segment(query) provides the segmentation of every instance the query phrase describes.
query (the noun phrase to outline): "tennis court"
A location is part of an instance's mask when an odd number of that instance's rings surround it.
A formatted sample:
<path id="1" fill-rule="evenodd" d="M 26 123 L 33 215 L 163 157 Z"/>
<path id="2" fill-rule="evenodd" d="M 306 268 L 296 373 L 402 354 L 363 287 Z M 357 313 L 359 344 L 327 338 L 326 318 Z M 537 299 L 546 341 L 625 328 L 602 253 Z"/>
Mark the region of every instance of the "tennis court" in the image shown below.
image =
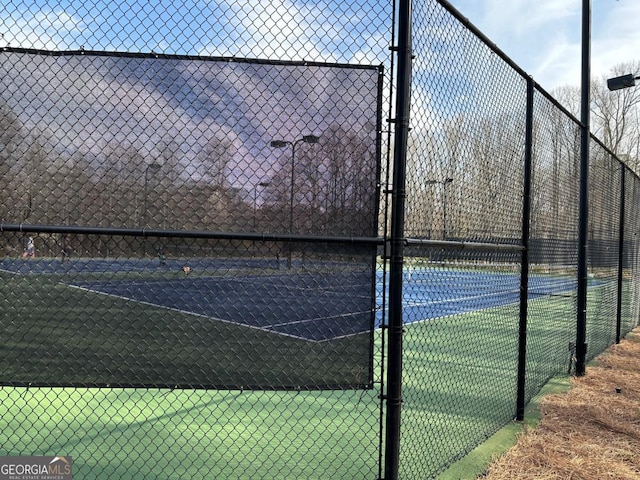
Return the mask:
<path id="1" fill-rule="evenodd" d="M 275 259 L 225 259 L 199 258 L 189 260 L 190 275 L 183 272 L 184 260 L 80 259 L 64 263 L 58 260 L 44 259 L 29 261 L 6 259 L 0 262 L 0 270 L 22 275 L 60 275 L 61 282 L 74 288 L 161 308 L 310 341 L 325 341 L 370 331 L 373 311 L 377 328 L 381 325 L 383 305 L 383 272 L 377 271 L 375 301 L 372 305 L 370 273 L 366 271 L 347 271 L 336 264 L 318 264 L 287 270 L 283 262 Z M 404 322 L 412 323 L 517 303 L 520 297 L 520 277 L 517 273 L 459 268 L 425 268 L 408 268 L 404 277 Z M 574 296 L 577 289 L 575 275 L 537 274 L 529 278 L 529 299 L 547 296 Z"/>
<path id="2" fill-rule="evenodd" d="M 72 286 L 99 293 L 137 301 L 143 303 L 246 326 L 310 341 L 324 341 L 371 330 L 371 302 L 362 288 L 357 274 L 310 275 L 294 274 L 290 275 L 248 276 L 227 278 L 223 277 L 210 277 L 132 281 L 111 280 L 72 282 Z"/>
<path id="3" fill-rule="evenodd" d="M 143 444 L 150 434 L 167 442 L 184 442 L 187 447 L 174 455 L 186 465 L 199 465 L 199 442 L 192 432 L 195 425 L 215 440 L 211 464 L 220 478 L 234 476 L 233 447 L 238 443 L 261 453 L 259 476 L 268 476 L 273 468 L 289 471 L 299 467 L 298 478 L 311 478 L 319 468 L 329 476 L 343 474 L 346 467 L 355 479 L 375 464 L 377 389 L 330 392 L 275 392 L 211 390 L 206 391 L 139 389 L 5 389 L 1 391 L 15 413 L 6 431 L 19 432 L 22 424 L 38 422 L 40 416 L 52 418 L 59 411 L 69 412 L 61 422 L 39 424 L 43 445 L 50 439 L 58 439 L 51 450 L 63 449 L 75 457 L 86 473 L 116 468 L 142 473 L 130 478 L 163 477 L 161 451 L 147 463 Z M 176 270 L 180 263 L 160 265 L 157 261 L 76 260 L 67 265 L 44 259 L 35 261 L 4 260 L 0 265 L 8 282 L 44 285 L 39 279 L 55 279 L 57 288 L 71 292 L 72 298 L 92 298 L 98 310 L 112 303 L 120 311 L 124 301 L 135 307 L 126 311 L 128 318 L 91 317 L 98 326 L 87 333 L 105 345 L 99 353 L 133 363 L 141 357 L 127 358 L 121 345 L 112 347 L 99 336 L 106 327 L 120 328 L 132 321 L 137 334 L 132 343 L 153 347 L 156 336 L 147 316 L 149 310 L 165 310 L 168 318 L 225 326 L 225 331 L 210 338 L 235 343 L 234 331 L 244 329 L 256 339 L 242 336 L 243 347 L 237 352 L 221 349 L 222 342 L 197 352 L 188 369 L 176 369 L 176 379 L 196 367 L 216 371 L 217 377 L 195 378 L 224 386 L 254 381 L 254 385 L 277 387 L 285 376 L 292 385 L 300 380 L 292 376 L 302 364 L 313 377 L 300 385 L 327 378 L 327 366 L 346 366 L 337 361 L 335 345 L 320 354 L 312 349 L 333 343 L 298 339 L 264 325 L 224 321 L 208 321 L 223 315 L 201 300 L 201 311 L 177 312 L 177 308 L 197 289 L 207 299 L 235 295 L 236 301 L 246 301 L 252 288 L 267 298 L 253 304 L 268 309 L 286 297 L 270 297 L 268 285 L 288 288 L 289 302 L 304 291 L 301 272 L 293 274 L 273 264 L 267 275 L 256 275 L 247 261 L 219 260 L 225 267 L 198 277 L 204 262 L 188 276 Z M 464 386 L 453 414 L 440 406 L 452 401 L 445 390 L 434 400 L 424 399 L 420 405 L 429 410 L 429 424 L 445 424 L 452 438 L 468 438 L 468 423 L 478 415 L 475 393 L 482 389 L 484 402 L 495 410 L 497 405 L 511 405 L 500 386 L 513 376 L 511 352 L 518 338 L 499 319 L 511 320 L 510 308 L 519 298 L 519 276 L 513 273 L 435 267 L 410 270 L 405 277 L 405 320 L 408 324 L 405 348 L 428 360 L 429 374 L 436 378 L 445 374 L 455 379 L 453 383 Z M 568 301 L 554 304 L 555 314 L 531 322 L 552 337 L 562 338 L 552 318 L 565 318 L 564 306 L 575 294 L 571 277 L 555 274 L 530 276 L 531 298 L 561 297 Z M 265 355 L 252 371 L 242 374 L 252 361 L 247 352 L 265 352 L 265 336 L 293 343 L 267 345 L 274 350 L 283 348 L 289 363 Z M 471 338 L 473 361 L 450 362 L 461 355 L 460 349 L 446 339 L 460 336 L 461 330 Z M 61 323 L 66 331 L 76 331 L 86 320 L 73 325 L 66 309 L 52 310 L 43 326 Z M 428 447 L 435 465 L 448 463 L 448 450 L 435 440 Z M 75 421 L 85 433 L 60 440 L 53 429 L 63 429 Z M 170 356 L 157 360 L 165 379 L 155 380 L 157 385 L 166 384 L 166 370 L 175 369 Z M 316 469 L 303 462 L 319 445 L 323 445 Z M 406 362 L 406 378 L 412 379 L 423 365 Z M 47 357 L 40 367 L 51 384 L 52 373 L 47 370 L 57 358 Z M 164 329 L 180 325 L 161 316 L 155 318 Z M 319 297 L 329 301 L 342 295 L 329 288 Z M 486 369 L 498 380 L 492 388 L 485 388 Z M 303 443 L 293 432 L 300 431 L 300 422 L 308 426 Z M 129 454 L 114 460 L 114 451 L 125 445 Z M 166 337 L 158 333 L 158 344 L 167 355 Z M 421 415 L 423 410 L 406 409 L 404 418 Z M 379 293 L 385 277 L 378 271 L 375 282 Z M 507 358 L 496 357 L 495 345 L 502 345 Z M 280 455 L 281 444 L 291 445 L 291 455 Z M 141 382 L 147 386 L 151 371 L 147 365 Z M 185 290 L 174 298 L 162 298 L 173 289 L 178 291 Z M 330 374 L 345 380 L 347 368 Z M 129 371 L 129 380 L 140 381 L 139 372 Z M 221 356 L 210 362 L 207 356 L 220 349 Z M 175 356 L 184 362 L 186 353 L 181 347 Z M 353 412 L 362 412 L 361 421 L 352 422 Z M 314 286 L 320 286 L 316 273 L 307 273 L 307 280 L 317 277 Z M 109 414 L 112 409 L 121 413 L 116 422 Z M 354 352 L 353 343 L 344 343 L 345 351 Z M 183 473 L 197 477 L 196 466 Z M 140 405 L 149 405 L 142 415 L 137 411 Z M 411 398 L 412 384 L 407 382 L 407 395 Z M 105 401 L 111 406 L 109 412 L 101 408 Z M 443 317 L 445 321 L 418 322 Z M 355 334 L 337 342 L 359 338 Z M 474 365 L 473 375 L 469 375 L 469 364 Z M 267 459 L 277 459 L 275 468 Z M 317 373 L 309 367 L 317 362 Z M 120 283 L 123 291 L 112 290 Z M 355 280 L 345 274 L 341 280 Z M 328 328 L 319 322 L 314 328 Z M 489 284 L 497 291 L 491 296 Z M 228 380 L 220 370 L 228 370 Z M 231 434 L 224 429 L 233 424 Z M 447 360 L 446 370 L 439 362 Z"/>

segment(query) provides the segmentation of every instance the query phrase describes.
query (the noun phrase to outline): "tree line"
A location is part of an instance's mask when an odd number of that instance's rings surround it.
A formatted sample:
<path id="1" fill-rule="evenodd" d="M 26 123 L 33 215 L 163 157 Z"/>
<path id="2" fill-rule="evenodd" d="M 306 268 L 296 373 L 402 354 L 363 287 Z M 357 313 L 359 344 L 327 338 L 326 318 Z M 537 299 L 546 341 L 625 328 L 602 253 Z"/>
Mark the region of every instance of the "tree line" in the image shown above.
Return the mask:
<path id="1" fill-rule="evenodd" d="M 268 172 L 239 155 L 232 143 L 222 138 L 211 138 L 196 156 L 197 162 L 185 165 L 181 148 L 170 138 L 156 148 L 157 154 L 152 158 L 126 140 L 105 142 L 99 154 L 78 148 L 70 151 L 57 143 L 54 133 L 40 126 L 24 126 L 5 101 L 0 100 L 0 216 L 3 223 L 14 223 L 183 230 L 338 236 L 374 236 L 378 189 L 379 154 L 374 139 L 335 125 L 322 132 L 318 144 L 298 144 L 293 165 L 291 149 L 275 149 L 271 154 L 277 158 L 277 165 Z"/>
<path id="2" fill-rule="evenodd" d="M 412 119 L 415 127 L 409 134 L 409 150 L 407 172 L 407 236 L 431 239 L 491 241 L 517 243 L 521 237 L 522 223 L 523 165 L 525 150 L 525 97 L 524 90 L 515 102 L 512 97 L 502 105 L 497 97 L 486 101 L 492 108 L 480 107 L 473 111 L 460 111 L 433 124 L 433 118 L 419 113 Z M 575 238 L 579 216 L 578 205 L 581 130 L 578 122 L 542 94 L 534 96 L 532 188 L 531 201 L 531 236 L 537 239 L 548 239 L 550 243 Z M 611 92 L 607 90 L 605 76 L 592 82 L 592 132 L 634 172 L 640 172 L 640 88 Z M 620 166 L 617 160 L 592 141 L 590 164 L 590 237 L 606 242 L 617 235 L 620 194 Z M 571 113 L 579 119 L 580 92 L 578 88 L 566 86 L 551 93 Z M 640 71 L 640 61 L 617 65 L 608 77 Z M 568 264 L 576 259 L 566 258 Z"/>

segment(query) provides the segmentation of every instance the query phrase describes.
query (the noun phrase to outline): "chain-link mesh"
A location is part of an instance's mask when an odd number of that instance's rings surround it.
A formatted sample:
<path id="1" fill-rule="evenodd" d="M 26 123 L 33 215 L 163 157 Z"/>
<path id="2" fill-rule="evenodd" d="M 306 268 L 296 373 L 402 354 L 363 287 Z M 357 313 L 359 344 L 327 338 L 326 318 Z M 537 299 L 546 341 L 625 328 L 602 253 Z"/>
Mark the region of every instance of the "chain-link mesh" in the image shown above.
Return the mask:
<path id="1" fill-rule="evenodd" d="M 638 243 L 640 232 L 640 185 L 637 176 L 633 175 L 630 170 L 625 169 L 624 180 L 624 197 L 625 207 L 623 216 L 622 255 L 622 273 L 621 277 L 622 283 L 621 314 L 621 333 L 623 334 L 630 331 L 637 326 L 640 315 L 640 278 L 637 274 L 640 268 L 640 253 Z"/>
<path id="2" fill-rule="evenodd" d="M 592 358 L 616 341 L 616 322 L 611 320 L 616 318 L 617 310 L 618 280 L 619 266 L 619 246 L 621 219 L 620 209 L 621 203 L 621 171 L 624 167 L 603 148 L 592 141 L 591 149 L 590 166 L 588 258 L 589 284 L 588 292 L 587 329 L 588 358 Z"/>
<path id="3" fill-rule="evenodd" d="M 531 191 L 531 225 L 529 259 L 530 263 L 530 287 L 534 289 L 537 282 L 555 282 L 559 287 L 538 296 L 532 296 L 528 306 L 527 331 L 527 354 L 526 399 L 530 400 L 548 380 L 555 375 L 569 373 L 574 369 L 577 273 L 579 201 L 580 127 L 550 99 L 536 91 L 533 107 L 533 149 Z"/>
<path id="4" fill-rule="evenodd" d="M 577 313 L 580 146 L 581 128 L 578 121 L 532 82 L 532 111 L 527 113 L 527 77 L 471 30 L 463 20 L 429 3 L 414 6 L 412 117 L 407 164 L 407 192 L 404 303 L 403 397 L 400 478 L 432 478 L 517 415 L 517 402 L 528 402 L 552 376 L 571 373 L 574 369 Z M 621 193 L 621 164 L 597 142 L 592 142 L 589 238 L 588 337 L 590 359 L 616 341 Z M 638 316 L 630 311 L 637 295 L 625 291 L 627 318 L 622 330 L 625 334 L 637 324 Z M 527 114 L 531 114 L 530 174 L 526 159 Z M 525 182 L 530 182 L 529 210 L 524 212 Z M 523 311 L 520 293 L 527 291 L 527 308 Z M 525 221 L 529 224 L 529 238 L 522 238 Z M 628 265 L 624 273 L 629 280 L 635 278 Z M 635 240 L 629 240 L 629 256 L 635 249 Z M 526 260 L 527 278 L 521 278 Z M 523 399 L 515 394 L 522 387 Z M 519 377 L 519 367 L 527 373 Z"/>
<path id="5" fill-rule="evenodd" d="M 174 57 L 5 49 L 1 54 L 5 103 L 14 135 L 7 139 L 8 150 L 21 154 L 9 167 L 3 215 L 9 224 L 58 225 L 59 238 L 25 237 L 23 259 L 31 260 L 28 265 L 7 261 L 3 266 L 7 272 L 38 274 L 36 292 L 17 287 L 26 297 L 27 312 L 46 311 L 53 296 L 49 286 L 64 284 L 84 294 L 67 302 L 95 320 L 111 309 L 125 310 L 90 297 L 116 298 L 173 312 L 180 311 L 210 320 L 192 331 L 190 321 L 164 322 L 130 311 L 141 323 L 130 327 L 141 333 L 144 325 L 155 325 L 160 336 L 146 345 L 123 329 L 99 325 L 142 347 L 130 360 L 119 359 L 124 371 L 147 362 L 151 352 L 158 352 L 158 370 L 119 376 L 116 370 L 105 376 L 98 373 L 105 361 L 89 361 L 96 349 L 91 341 L 75 347 L 77 358 L 83 358 L 86 377 L 79 384 L 232 386 L 278 388 L 327 388 L 370 384 L 372 379 L 370 346 L 375 304 L 374 292 L 376 244 L 354 247 L 337 243 L 330 255 L 321 245 L 240 238 L 232 232 L 270 232 L 281 235 L 375 238 L 377 231 L 378 144 L 380 72 L 374 68 Z M 244 325 L 292 339 L 320 342 L 330 362 L 309 368 L 299 379 L 291 363 L 265 382 L 261 373 L 216 381 L 225 358 L 234 373 L 236 362 L 267 367 L 279 358 L 300 360 L 307 347 L 301 344 L 300 354 L 267 338 L 248 349 L 258 355 L 228 355 L 215 344 L 230 337 L 217 330 L 220 323 Z M 52 362 L 47 370 L 35 366 L 5 381 L 17 383 L 78 384 L 66 377 L 79 370 L 74 364 Z M 167 231 L 219 231 L 237 242 L 192 245 L 154 239 L 144 229 Z M 76 238 L 63 225 L 111 228 L 143 228 L 142 234 L 133 238 Z M 165 341 L 181 351 L 179 363 L 192 374 L 158 375 L 159 370 L 179 360 L 163 361 Z M 346 348 L 350 358 L 334 356 L 333 340 L 356 336 L 364 348 Z M 131 349 L 87 332 L 97 343 L 114 347 L 103 354 L 111 360 L 115 353 Z M 194 360 L 202 356 L 204 347 L 216 353 L 205 366 L 186 359 L 192 347 Z M 339 372 L 332 378 L 331 365 L 361 373 L 348 379 Z M 19 329 L 14 335 L 30 343 L 31 321 L 28 332 Z M 201 382 L 192 373 L 198 370 L 205 372 Z M 322 374 L 318 379 L 308 375 L 312 369 Z M 294 131 L 311 132 L 289 139 Z M 147 263 L 148 256 L 158 257 L 159 262 Z M 89 277 L 78 277 L 74 265 Z M 192 345 L 188 338 L 197 338 L 201 346 Z M 5 241 L 6 250 L 19 244 Z M 64 329 L 80 330 L 70 322 Z M 185 331 L 182 339 L 172 333 Z M 21 359 L 9 352 L 14 363 Z"/>
<path id="6" fill-rule="evenodd" d="M 389 154 L 397 124 L 394 96 L 405 72 L 395 72 L 395 5 L 371 1 L 310 3 L 74 2 L 53 6 L 28 0 L 7 0 L 0 11 L 0 249 L 0 323 L 4 339 L 0 354 L 0 455 L 71 455 L 77 478 L 381 478 L 385 464 L 386 368 L 388 359 L 387 296 L 398 280 L 385 274 L 390 245 L 403 242 L 403 322 L 401 438 L 400 478 L 433 478 L 514 417 L 520 401 L 529 401 L 551 376 L 572 372 L 575 360 L 580 144 L 580 124 L 443 2 L 414 2 L 411 117 L 405 185 L 392 184 Z M 590 159 L 588 333 L 590 359 L 616 340 L 616 316 L 623 335 L 637 325 L 640 312 L 639 254 L 640 180 L 594 140 Z M 404 239 L 391 238 L 389 201 L 406 187 Z M 529 209 L 524 194 L 530 186 Z"/>
<path id="7" fill-rule="evenodd" d="M 405 286 L 405 343 L 402 422 L 401 479 L 432 477 L 473 447 L 514 414 L 520 283 L 521 238 L 526 81 L 445 10 L 419 5 L 414 10 L 415 25 L 412 118 L 407 179 L 408 204 L 406 226 L 407 236 L 415 239 L 406 250 L 408 273 Z"/>
<path id="8" fill-rule="evenodd" d="M 71 455 L 77 478 L 374 478 L 379 470 L 380 418 L 379 354 L 374 355 L 374 322 L 380 323 L 377 287 L 378 216 L 382 150 L 383 91 L 392 29 L 390 5 L 364 1 L 350 6 L 338 1 L 319 6 L 270 2 L 72 2 L 57 4 L 10 0 L 0 8 L 0 220 L 3 349 L 0 353 L 1 402 L 8 407 L 0 420 L 0 455 Z"/>

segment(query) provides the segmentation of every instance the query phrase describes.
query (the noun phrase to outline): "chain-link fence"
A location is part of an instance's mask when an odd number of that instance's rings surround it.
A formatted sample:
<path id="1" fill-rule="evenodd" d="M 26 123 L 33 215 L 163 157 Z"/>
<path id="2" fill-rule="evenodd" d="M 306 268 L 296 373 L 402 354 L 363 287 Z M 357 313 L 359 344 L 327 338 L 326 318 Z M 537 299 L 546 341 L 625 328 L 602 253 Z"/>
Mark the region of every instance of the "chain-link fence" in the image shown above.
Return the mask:
<path id="1" fill-rule="evenodd" d="M 375 1 L 310 3 L 76 2 L 45 6 L 29 0 L 10 0 L 0 10 L 0 110 L 0 291 L 3 340 L 0 352 L 0 456 L 70 456 L 76 478 L 394 478 L 433 478 L 514 417 L 553 375 L 572 373 L 575 364 L 580 124 L 444 2 L 427 1 L 414 4 L 410 130 L 404 146 L 400 97 L 408 74 L 402 67 L 403 8 Z M 637 325 L 640 308 L 637 268 L 639 180 L 594 139 L 590 161 L 588 343 L 591 358 Z M 400 328 L 395 313 L 395 292 L 401 292 Z M 401 415 L 400 436 L 393 435 L 395 414 Z M 402 361 L 402 380 L 398 374 L 398 350 Z"/>
<path id="2" fill-rule="evenodd" d="M 524 406 L 552 376 L 572 373 L 576 367 L 580 155 L 581 124 L 443 1 L 444 9 L 427 3 L 414 4 L 411 129 L 408 135 L 405 268 L 404 301 L 403 399 L 399 470 L 401 478 L 430 478 L 443 471 L 511 419 L 523 413 Z M 592 139 L 590 158 L 587 325 L 588 358 L 592 358 L 637 325 L 637 230 L 635 194 L 639 179 L 598 142 Z"/>

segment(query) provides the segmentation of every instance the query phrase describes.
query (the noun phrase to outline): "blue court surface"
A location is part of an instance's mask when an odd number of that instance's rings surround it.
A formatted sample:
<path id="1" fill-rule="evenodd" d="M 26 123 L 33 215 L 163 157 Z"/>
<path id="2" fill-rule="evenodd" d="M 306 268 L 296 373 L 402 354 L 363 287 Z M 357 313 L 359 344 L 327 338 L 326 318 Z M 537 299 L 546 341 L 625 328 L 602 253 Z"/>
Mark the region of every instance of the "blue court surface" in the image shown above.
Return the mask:
<path id="1" fill-rule="evenodd" d="M 0 261 L 0 270 L 22 275 L 37 274 L 61 275 L 60 281 L 75 288 L 167 309 L 204 317 L 310 341 L 324 341 L 370 331 L 372 326 L 379 327 L 382 321 L 383 300 L 382 289 L 387 285 L 381 272 L 377 272 L 374 290 L 369 272 L 324 271 L 311 273 L 296 269 L 290 270 L 272 260 L 246 259 L 201 259 L 189 262 L 194 272 L 213 268 L 217 275 L 184 275 L 178 261 L 162 262 L 155 260 L 76 260 L 63 264 L 58 260 L 11 260 Z M 407 269 L 403 281 L 404 323 L 417 322 L 517 303 L 520 297 L 520 278 L 517 274 L 444 268 Z M 575 295 L 577 281 L 569 275 L 532 275 L 529 280 L 529 299 L 556 296 L 570 297 Z M 246 269 L 258 269 L 260 273 L 247 273 Z M 173 273 L 155 278 L 152 274 Z"/>
<path id="2" fill-rule="evenodd" d="M 411 323 L 519 303 L 521 290 L 519 274 L 444 268 L 440 269 L 426 269 L 408 270 L 403 277 L 403 318 L 405 323 Z M 566 275 L 532 275 L 529 277 L 528 296 L 529 300 L 546 297 L 574 297 L 577 290 L 577 278 Z"/>
<path id="3" fill-rule="evenodd" d="M 366 288 L 356 274 L 334 274 L 303 274 L 255 276 L 199 277 L 183 277 L 179 279 L 166 279 L 135 281 L 74 281 L 69 284 L 75 287 L 178 311 L 294 337 L 315 341 L 328 340 L 371 330 L 372 304 L 371 288 Z"/>

